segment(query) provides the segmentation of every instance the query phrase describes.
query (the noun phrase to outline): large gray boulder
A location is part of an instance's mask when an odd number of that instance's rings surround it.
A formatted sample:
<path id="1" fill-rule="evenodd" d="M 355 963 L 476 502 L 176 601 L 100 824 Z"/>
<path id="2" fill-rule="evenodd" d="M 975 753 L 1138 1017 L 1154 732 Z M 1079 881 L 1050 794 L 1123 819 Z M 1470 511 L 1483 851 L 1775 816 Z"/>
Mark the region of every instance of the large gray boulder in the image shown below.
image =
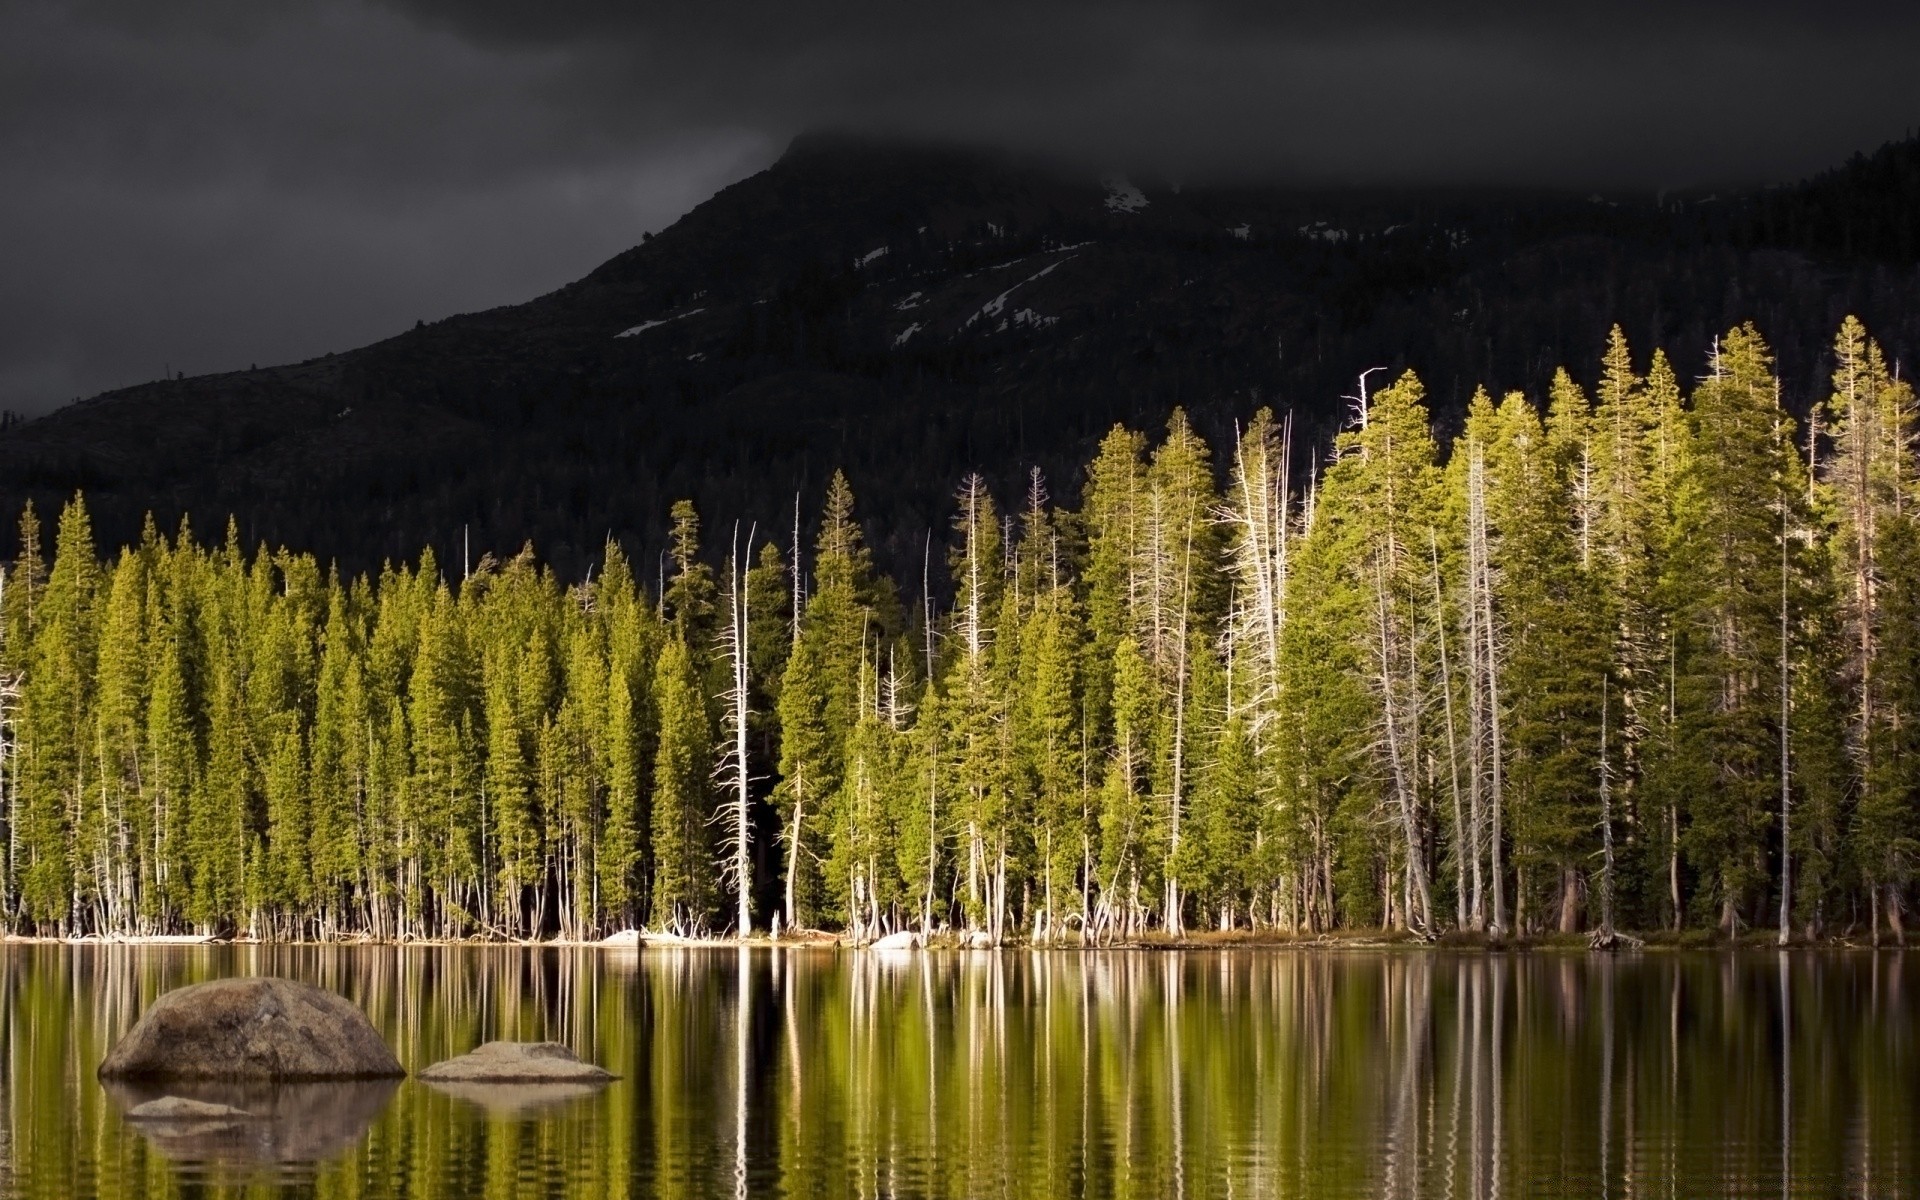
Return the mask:
<path id="1" fill-rule="evenodd" d="M 437 1063 L 419 1072 L 418 1079 L 434 1083 L 560 1083 L 575 1084 L 605 1082 L 618 1077 L 598 1066 L 582 1061 L 571 1049 L 559 1043 L 494 1041 L 486 1043 L 467 1054 Z"/>
<path id="2" fill-rule="evenodd" d="M 405 1071 L 362 1012 L 341 996 L 295 981 L 270 976 L 221 980 L 178 989 L 158 998 L 111 1051 L 97 1072 L 103 1079 L 296 1081 L 392 1078 Z"/>

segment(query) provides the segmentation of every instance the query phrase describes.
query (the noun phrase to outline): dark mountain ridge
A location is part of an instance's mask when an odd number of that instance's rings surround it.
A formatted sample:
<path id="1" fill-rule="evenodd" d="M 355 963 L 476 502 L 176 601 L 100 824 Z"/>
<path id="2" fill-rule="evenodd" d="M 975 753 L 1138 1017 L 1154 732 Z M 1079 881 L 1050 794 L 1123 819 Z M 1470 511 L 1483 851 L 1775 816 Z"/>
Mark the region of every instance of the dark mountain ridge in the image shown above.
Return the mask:
<path id="1" fill-rule="evenodd" d="M 669 504 L 689 496 L 714 526 L 737 518 L 787 528 L 797 490 L 809 515 L 832 468 L 846 467 L 884 560 L 918 566 L 924 530 L 945 528 L 951 488 L 971 468 L 1012 494 L 1035 463 L 1067 499 L 1095 442 L 1116 420 L 1156 428 L 1178 404 L 1216 438 L 1262 403 L 1296 410 L 1308 443 L 1331 434 L 1364 367 L 1419 370 L 1443 424 L 1457 417 L 1476 384 L 1541 394 L 1556 365 L 1591 380 L 1609 325 L 1622 324 L 1640 361 L 1658 344 L 1691 376 L 1719 331 L 1751 318 L 1775 345 L 1790 408 L 1825 394 L 1826 346 L 1844 313 L 1856 312 L 1896 357 L 1920 348 L 1920 142 L 1896 143 L 1801 185 L 1710 198 L 1455 191 L 1310 192 L 1244 186 L 1189 188 L 1071 177 L 995 154 L 804 137 L 768 170 L 734 185 L 579 281 L 524 304 L 445 318 L 361 349 L 286 366 L 148 384 L 104 394 L 0 433 L 0 503 L 53 505 L 83 488 L 103 544 L 133 540 L 146 513 L 214 534 L 232 513 L 244 540 L 310 549 L 355 570 L 419 552 L 512 551 L 529 539 L 565 573 L 578 575 L 611 535 L 642 557 L 657 549 Z"/>

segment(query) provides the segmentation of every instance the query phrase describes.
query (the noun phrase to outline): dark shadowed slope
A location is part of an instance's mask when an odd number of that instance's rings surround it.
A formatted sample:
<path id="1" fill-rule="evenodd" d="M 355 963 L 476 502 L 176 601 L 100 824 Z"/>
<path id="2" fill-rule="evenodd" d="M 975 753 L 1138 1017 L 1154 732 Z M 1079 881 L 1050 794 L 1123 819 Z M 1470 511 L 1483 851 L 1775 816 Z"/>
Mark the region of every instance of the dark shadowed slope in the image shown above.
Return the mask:
<path id="1" fill-rule="evenodd" d="M 918 566 L 920 529 L 946 524 L 946 499 L 961 472 L 977 467 L 1008 491 L 1038 462 L 1066 497 L 1093 441 L 1116 420 L 1156 426 L 1178 404 L 1217 434 L 1261 403 L 1297 407 L 1312 434 L 1330 431 L 1362 367 L 1420 370 L 1442 415 L 1457 412 L 1476 384 L 1539 391 L 1558 363 L 1590 378 L 1609 324 L 1620 322 L 1640 355 L 1660 343 L 1694 374 L 1715 332 L 1753 318 L 1775 344 L 1796 407 L 1823 385 L 1823 349 L 1844 312 L 1857 311 L 1894 354 L 1920 345 L 1915 143 L 1901 143 L 1803 186 L 1746 196 L 1684 199 L 1447 193 L 1322 194 L 1068 178 L 996 155 L 811 139 L 580 281 L 526 304 L 448 318 L 357 350 L 295 365 L 150 384 L 102 395 L 0 435 L 0 504 L 53 503 L 83 488 L 105 543 L 133 538 L 147 510 L 168 526 L 187 513 L 204 534 L 234 514 L 242 539 L 309 548 L 356 568 L 435 547 L 512 550 L 529 538 L 566 572 L 581 571 L 609 533 L 648 556 L 671 500 L 690 495 L 714 524 L 740 517 L 786 527 L 798 488 L 810 513 L 833 466 L 849 469 L 870 527 L 902 540 L 882 552 Z"/>

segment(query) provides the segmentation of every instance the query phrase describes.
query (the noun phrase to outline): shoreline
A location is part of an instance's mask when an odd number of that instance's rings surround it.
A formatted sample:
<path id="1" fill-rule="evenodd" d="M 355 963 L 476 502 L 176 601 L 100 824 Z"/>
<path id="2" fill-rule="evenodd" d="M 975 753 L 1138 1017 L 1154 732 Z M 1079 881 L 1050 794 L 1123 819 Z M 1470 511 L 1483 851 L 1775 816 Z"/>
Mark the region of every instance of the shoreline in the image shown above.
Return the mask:
<path id="1" fill-rule="evenodd" d="M 1359 930 L 1313 935 L 1244 931 L 1192 933 L 1179 937 L 1149 935 L 1104 943 L 1008 941 L 996 946 L 967 945 L 962 933 L 937 934 L 912 950 L 882 949 L 881 954 L 963 951 L 1013 951 L 1091 953 L 1118 951 L 1339 950 L 1390 952 L 1414 951 L 1500 953 L 1538 951 L 1597 953 L 1775 950 L 1901 950 L 1919 947 L 1920 942 L 1886 938 L 1876 945 L 1869 938 L 1839 935 L 1816 938 L 1795 937 L 1782 946 L 1775 931 L 1762 929 L 1730 937 L 1716 930 L 1620 932 L 1621 943 L 1609 948 L 1595 947 L 1586 932 L 1499 939 L 1473 933 L 1454 933 L 1427 940 L 1399 931 Z M 776 940 L 768 936 L 694 938 L 627 931 L 599 939 L 408 938 L 266 939 L 204 935 L 56 936 L 0 934 L 0 945 L 160 948 L 201 946 L 552 949 L 633 952 L 649 950 L 760 949 L 866 951 L 871 946 L 828 931 L 810 931 Z"/>

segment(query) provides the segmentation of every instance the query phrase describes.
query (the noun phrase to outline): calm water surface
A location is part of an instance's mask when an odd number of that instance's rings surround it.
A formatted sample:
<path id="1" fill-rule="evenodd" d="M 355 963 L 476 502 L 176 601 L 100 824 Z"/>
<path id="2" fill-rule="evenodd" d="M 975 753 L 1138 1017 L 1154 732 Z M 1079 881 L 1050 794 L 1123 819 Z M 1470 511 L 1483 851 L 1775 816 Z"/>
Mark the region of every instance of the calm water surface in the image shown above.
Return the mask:
<path id="1" fill-rule="evenodd" d="M 1897 1196 L 1920 1194 L 1920 971 L 1898 952 L 1602 956 L 1272 951 L 866 954 L 761 949 L 623 952 L 494 948 L 45 947 L 0 947 L 0 1189 L 19 1196 L 617 1197 L 622 1196 L 1180 1197 Z M 288 974 L 347 994 L 367 1011 L 411 1070 L 494 1037 L 564 1040 L 623 1078 L 580 1094 L 453 1094 L 424 1084 L 320 1085 L 232 1097 L 274 1119 L 239 1128 L 142 1133 L 120 1115 L 145 1095 L 104 1090 L 93 1071 L 111 1044 L 161 991 L 206 979 L 256 973 Z"/>

